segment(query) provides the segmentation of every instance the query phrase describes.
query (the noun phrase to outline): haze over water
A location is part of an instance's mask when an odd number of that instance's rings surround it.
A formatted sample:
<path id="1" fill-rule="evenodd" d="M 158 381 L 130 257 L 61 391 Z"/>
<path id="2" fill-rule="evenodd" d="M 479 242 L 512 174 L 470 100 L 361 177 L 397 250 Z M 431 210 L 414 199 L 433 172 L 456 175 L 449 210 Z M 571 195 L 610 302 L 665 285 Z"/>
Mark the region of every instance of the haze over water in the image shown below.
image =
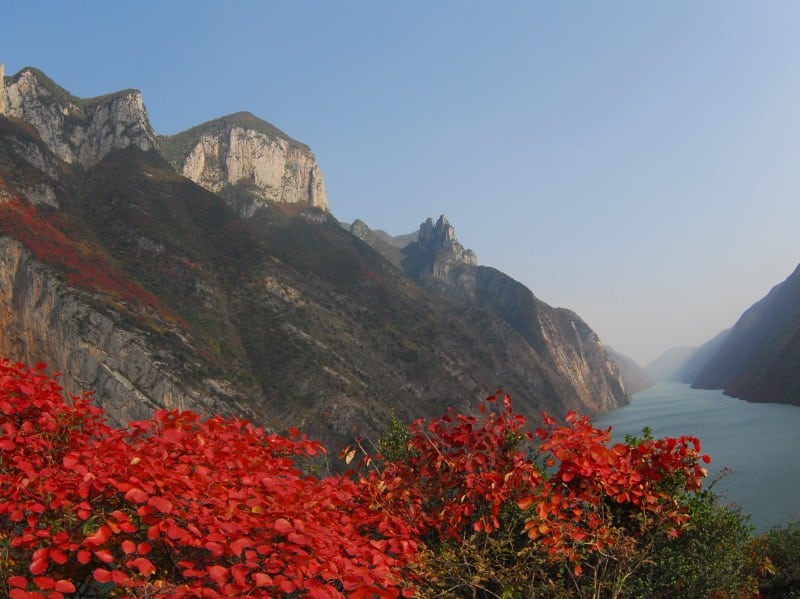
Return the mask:
<path id="1" fill-rule="evenodd" d="M 597 428 L 612 426 L 615 440 L 622 440 L 626 434 L 640 434 L 644 426 L 650 426 L 655 437 L 690 435 L 698 437 L 702 444 L 702 452 L 710 455 L 709 481 L 726 468 L 732 470 L 715 487 L 715 491 L 723 494 L 725 503 L 734 503 L 751 515 L 751 521 L 757 532 L 800 518 L 800 407 L 776 404 L 750 403 L 725 396 L 721 391 L 698 390 L 679 383 L 661 383 L 650 389 L 634 395 L 632 403 L 624 408 L 597 418 L 594 423 Z"/>

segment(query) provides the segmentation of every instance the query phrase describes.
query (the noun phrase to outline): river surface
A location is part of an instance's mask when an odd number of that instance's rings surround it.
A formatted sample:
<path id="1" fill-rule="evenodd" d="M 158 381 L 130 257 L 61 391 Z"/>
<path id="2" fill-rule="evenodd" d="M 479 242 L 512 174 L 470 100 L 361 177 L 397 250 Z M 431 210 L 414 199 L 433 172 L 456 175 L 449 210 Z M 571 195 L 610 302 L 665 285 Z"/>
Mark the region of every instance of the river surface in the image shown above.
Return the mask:
<path id="1" fill-rule="evenodd" d="M 738 505 L 743 512 L 751 515 L 751 521 L 757 532 L 794 520 L 800 520 L 800 407 L 776 404 L 750 403 L 725 396 L 721 391 L 697 390 L 680 383 L 660 383 L 651 389 L 635 394 L 630 405 L 597 418 L 593 422 L 598 429 L 611 426 L 615 441 L 623 441 L 626 434 L 640 435 L 643 427 L 650 426 L 655 437 L 693 435 L 700 439 L 703 453 L 709 454 L 713 460 L 708 467 L 710 481 L 724 469 L 731 470 L 714 487 L 715 492 L 722 493 L 724 502 Z"/>

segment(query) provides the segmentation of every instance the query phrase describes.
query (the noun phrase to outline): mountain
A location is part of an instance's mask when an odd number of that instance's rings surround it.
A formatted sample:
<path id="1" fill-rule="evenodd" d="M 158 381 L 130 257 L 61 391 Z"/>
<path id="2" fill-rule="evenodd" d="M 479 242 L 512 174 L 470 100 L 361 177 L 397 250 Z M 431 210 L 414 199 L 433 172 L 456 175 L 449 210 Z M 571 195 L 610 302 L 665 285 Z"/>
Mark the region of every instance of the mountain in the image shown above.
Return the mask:
<path id="1" fill-rule="evenodd" d="M 611 346 L 605 345 L 604 348 L 606 352 L 616 365 L 625 384 L 626 389 L 629 393 L 634 394 L 647 389 L 653 386 L 654 382 L 650 375 L 637 363 L 631 358 L 614 350 Z"/>
<path id="2" fill-rule="evenodd" d="M 309 148 L 249 113 L 234 114 L 166 138 L 153 132 L 139 91 L 129 90 L 87 100 L 73 96 L 34 68 L 1 79 L 0 111 L 0 353 L 14 359 L 48 364 L 71 394 L 89 390 L 117 423 L 145 417 L 158 408 L 177 408 L 244 417 L 279 431 L 294 425 L 335 452 L 356 434 L 376 438 L 393 415 L 403 420 L 440 415 L 447 406 L 468 411 L 475 401 L 500 387 L 513 395 L 519 410 L 535 418 L 543 409 L 559 417 L 572 408 L 591 415 L 624 404 L 629 399 L 618 375 L 590 328 L 573 313 L 544 305 L 524 287 L 498 271 L 477 266 L 470 251 L 458 251 L 454 233 L 433 222 L 416 242 L 401 248 L 384 239 L 386 254 L 343 228 L 330 212 L 320 168 Z M 445 232 L 452 242 L 433 258 L 427 253 Z"/>
<path id="3" fill-rule="evenodd" d="M 604 350 L 597 336 L 576 313 L 560 308 L 553 308 L 540 300 L 525 286 L 496 269 L 477 265 L 477 256 L 459 243 L 454 229 L 443 215 L 435 223 L 430 218 L 421 224 L 416 240 L 402 248 L 401 268 L 413 279 L 429 290 L 470 307 L 485 311 L 502 320 L 522 337 L 538 359 L 542 373 L 548 378 L 554 391 L 574 408 L 593 415 L 607 411 L 628 403 L 628 392 L 615 364 Z M 375 238 L 365 232 L 362 223 L 353 226 L 357 234 L 368 241 Z M 381 244 L 377 245 L 382 252 L 389 251 Z"/>
<path id="4" fill-rule="evenodd" d="M 644 367 L 646 372 L 654 381 L 660 382 L 677 381 L 682 380 L 683 371 L 687 363 L 698 348 L 694 347 L 675 347 L 667 350 L 654 360 Z"/>
<path id="5" fill-rule="evenodd" d="M 694 382 L 711 359 L 718 351 L 721 346 L 730 333 L 730 329 L 726 329 L 693 351 L 687 358 L 681 367 L 678 373 L 678 380 L 683 383 L 690 384 Z"/>
<path id="6" fill-rule="evenodd" d="M 693 387 L 708 389 L 723 389 L 727 395 L 753 401 L 788 403 L 800 405 L 800 264 L 788 278 L 776 286 L 762 299 L 745 311 L 694 380 Z"/>

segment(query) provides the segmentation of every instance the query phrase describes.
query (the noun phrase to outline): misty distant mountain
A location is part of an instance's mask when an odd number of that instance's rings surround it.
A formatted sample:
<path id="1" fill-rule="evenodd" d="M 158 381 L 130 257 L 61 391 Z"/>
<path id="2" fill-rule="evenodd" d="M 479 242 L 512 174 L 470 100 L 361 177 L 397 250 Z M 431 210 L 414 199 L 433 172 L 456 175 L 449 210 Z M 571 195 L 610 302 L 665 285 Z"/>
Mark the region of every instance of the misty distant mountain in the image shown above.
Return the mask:
<path id="1" fill-rule="evenodd" d="M 697 348 L 687 359 L 678 373 L 680 382 L 690 384 L 694 382 L 705 367 L 718 351 L 730 333 L 731 329 L 726 329 L 713 338 Z"/>
<path id="2" fill-rule="evenodd" d="M 800 265 L 786 280 L 776 286 L 762 299 L 745 311 L 692 383 L 694 387 L 708 389 L 723 389 L 726 394 L 751 401 L 789 403 L 800 405 Z"/>
<path id="3" fill-rule="evenodd" d="M 698 348 L 689 346 L 671 348 L 667 350 L 657 358 L 645 366 L 645 371 L 654 381 L 661 382 L 681 381 L 684 368 L 687 362 Z"/>

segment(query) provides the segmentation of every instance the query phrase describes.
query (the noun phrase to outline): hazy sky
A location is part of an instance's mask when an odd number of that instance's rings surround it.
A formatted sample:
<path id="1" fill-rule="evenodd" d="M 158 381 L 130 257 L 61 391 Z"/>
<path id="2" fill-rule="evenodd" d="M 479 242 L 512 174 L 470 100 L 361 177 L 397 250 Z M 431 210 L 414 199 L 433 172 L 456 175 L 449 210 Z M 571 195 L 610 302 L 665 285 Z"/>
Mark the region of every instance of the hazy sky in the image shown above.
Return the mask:
<path id="1" fill-rule="evenodd" d="M 394 234 L 413 232 L 425 218 L 446 214 L 464 246 L 475 250 L 480 264 L 496 267 L 522 282 L 547 303 L 576 310 L 607 344 L 645 364 L 671 346 L 700 344 L 733 323 L 743 311 L 791 273 L 800 260 L 800 1 L 640 2 L 300 1 L 205 2 L 201 1 L 78 2 L 4 1 L 0 54 L 8 76 L 31 64 L 76 95 L 86 98 L 130 87 L 140 89 L 156 132 L 168 135 L 231 112 L 248 110 L 313 148 L 323 171 L 333 215 L 348 223 L 356 218 Z"/>

